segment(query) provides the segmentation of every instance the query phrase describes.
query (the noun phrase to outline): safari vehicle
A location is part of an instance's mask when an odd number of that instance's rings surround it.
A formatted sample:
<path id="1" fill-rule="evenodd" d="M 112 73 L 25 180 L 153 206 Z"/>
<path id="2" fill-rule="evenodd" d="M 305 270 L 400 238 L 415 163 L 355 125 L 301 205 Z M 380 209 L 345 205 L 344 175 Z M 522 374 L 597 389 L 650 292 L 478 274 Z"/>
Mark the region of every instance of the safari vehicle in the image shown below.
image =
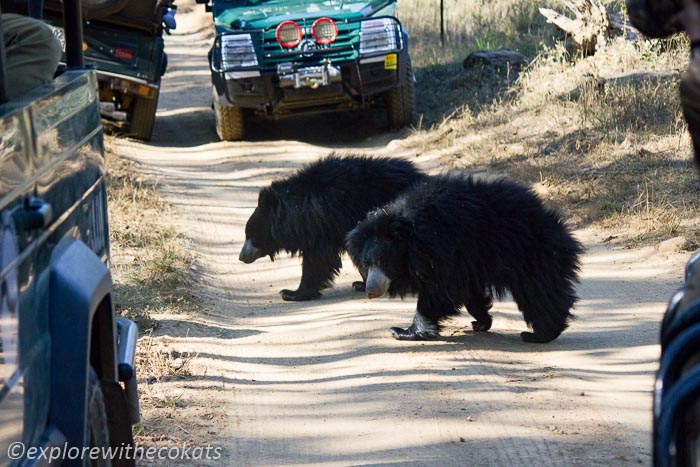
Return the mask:
<path id="1" fill-rule="evenodd" d="M 106 123 L 125 131 L 127 135 L 144 140 L 151 138 L 155 120 L 162 76 L 167 68 L 167 57 L 164 50 L 163 33 L 175 28 L 175 7 L 172 0 L 91 0 L 83 4 L 83 15 L 85 19 L 83 48 L 86 60 L 96 67 L 102 115 Z M 61 0 L 46 0 L 44 4 L 44 17 L 52 26 L 60 27 L 62 5 Z"/>
<path id="2" fill-rule="evenodd" d="M 686 265 L 684 284 L 671 298 L 661 324 L 660 341 L 662 350 L 654 387 L 653 420 L 653 464 L 658 467 L 683 466 L 700 466 L 700 258 L 700 252 L 696 252 Z"/>
<path id="3" fill-rule="evenodd" d="M 334 111 L 368 109 L 379 105 L 386 109 L 390 126 L 396 130 L 412 122 L 414 101 L 414 77 L 408 50 L 408 33 L 395 16 L 396 0 L 359 0 L 355 1 L 327 0 L 319 2 L 307 0 L 196 0 L 213 13 L 216 36 L 209 57 L 213 86 L 213 95 L 217 133 L 222 140 L 237 140 L 243 137 L 245 120 L 249 114 L 276 119 L 286 116 Z"/>
<path id="4" fill-rule="evenodd" d="M 138 330 L 131 321 L 116 317 L 113 311 L 109 253 L 103 139 L 95 71 L 83 65 L 79 0 L 63 0 L 66 23 L 66 69 L 49 83 L 8 101 L 5 90 L 4 49 L 0 48 L 0 465 L 46 465 L 49 456 L 63 460 L 63 465 L 83 465 L 91 460 L 75 451 L 85 448 L 122 447 L 133 444 L 131 424 L 140 417 L 133 360 Z M 134 462 L 124 458 L 111 460 L 111 465 L 130 465 Z"/>

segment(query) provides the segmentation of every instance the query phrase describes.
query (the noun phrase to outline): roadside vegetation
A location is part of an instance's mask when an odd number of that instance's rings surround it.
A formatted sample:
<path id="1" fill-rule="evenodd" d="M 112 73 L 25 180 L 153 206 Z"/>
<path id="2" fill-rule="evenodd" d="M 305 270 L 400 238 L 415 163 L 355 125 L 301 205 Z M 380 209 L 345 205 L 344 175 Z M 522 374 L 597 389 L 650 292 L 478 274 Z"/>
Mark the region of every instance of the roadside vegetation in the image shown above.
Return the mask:
<path id="1" fill-rule="evenodd" d="M 110 229 L 111 269 L 115 286 L 115 307 L 118 313 L 135 321 L 139 327 L 140 337 L 137 348 L 136 364 L 142 413 L 142 420 L 135 428 L 136 440 L 142 444 L 156 444 L 181 439 L 167 426 L 173 410 L 183 405 L 182 394 L 175 383 L 191 376 L 190 366 L 195 355 L 171 349 L 162 337 L 157 336 L 160 316 L 189 315 L 202 311 L 196 295 L 197 287 L 192 278 L 191 271 L 195 264 L 186 239 L 179 234 L 172 225 L 159 221 L 168 218 L 171 208 L 156 191 L 157 182 L 140 172 L 136 163 L 110 152 L 109 140 L 106 145 L 108 176 L 108 198 Z"/>
<path id="2" fill-rule="evenodd" d="M 108 184 L 108 200 L 110 220 L 110 232 L 112 271 L 116 285 L 116 308 L 119 313 L 133 320 L 138 324 L 141 334 L 154 330 L 159 325 L 153 315 L 168 313 L 183 313 L 195 310 L 199 305 L 192 289 L 190 270 L 194 265 L 194 258 L 187 248 L 187 240 L 178 233 L 173 226 L 160 221 L 169 217 L 171 208 L 156 191 L 157 183 L 140 172 L 137 163 L 120 157 L 110 152 L 111 145 L 107 144 Z"/>
<path id="3" fill-rule="evenodd" d="M 634 43 L 619 37 L 590 57 L 572 56 L 564 49 L 564 35 L 538 13 L 538 7 L 549 7 L 564 12 L 563 3 L 554 0 L 499 2 L 445 0 L 445 44 L 440 46 L 439 2 L 431 0 L 404 0 L 400 5 L 400 17 L 411 33 L 411 54 L 417 78 L 419 123 L 417 131 L 403 144 L 422 154 L 439 152 L 444 166 L 497 174 L 506 174 L 534 185 L 541 195 L 565 211 L 575 226 L 607 229 L 610 241 L 626 245 L 653 244 L 677 236 L 679 247 L 690 250 L 698 248 L 698 209 L 700 205 L 700 183 L 690 161 L 690 145 L 677 96 L 679 76 L 687 64 L 688 41 L 683 35 L 665 40 L 647 40 Z M 523 53 L 529 64 L 516 81 L 493 100 L 484 102 L 477 93 L 481 84 L 469 80 L 461 63 L 470 52 L 504 47 Z M 624 2 L 606 2 L 614 11 L 623 12 Z"/>

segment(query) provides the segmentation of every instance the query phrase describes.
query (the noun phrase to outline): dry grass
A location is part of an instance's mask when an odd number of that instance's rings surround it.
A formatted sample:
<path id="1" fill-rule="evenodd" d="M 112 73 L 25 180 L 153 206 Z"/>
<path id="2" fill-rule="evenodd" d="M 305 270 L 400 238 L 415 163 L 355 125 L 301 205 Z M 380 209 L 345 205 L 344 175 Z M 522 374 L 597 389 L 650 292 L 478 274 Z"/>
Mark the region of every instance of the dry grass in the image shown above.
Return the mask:
<path id="1" fill-rule="evenodd" d="M 186 240 L 177 233 L 172 226 L 159 221 L 169 217 L 170 206 L 165 203 L 156 192 L 156 183 L 139 173 L 137 164 L 111 153 L 107 144 L 108 184 L 108 196 L 112 261 L 112 269 L 115 280 L 116 307 L 119 313 L 136 321 L 142 332 L 152 329 L 156 324 L 151 315 L 155 313 L 179 313 L 198 310 L 199 304 L 193 291 L 191 270 L 194 266 L 194 257 L 188 249 Z"/>
<path id="2" fill-rule="evenodd" d="M 197 356 L 187 352 L 179 352 L 173 349 L 166 350 L 157 339 L 150 336 L 146 336 L 142 340 L 137 357 L 137 366 L 141 368 L 142 374 L 150 384 L 156 381 L 164 381 L 173 378 L 185 378 L 191 376 L 191 366 L 192 360 Z"/>
<path id="3" fill-rule="evenodd" d="M 440 19 L 439 2 L 432 0 L 408 0 L 398 3 L 399 19 L 408 26 L 411 39 L 411 53 L 415 65 L 420 68 L 432 65 L 440 65 L 462 61 L 468 50 L 493 49 L 504 47 L 516 48 L 527 56 L 533 57 L 538 54 L 541 43 L 552 42 L 552 37 L 558 35 L 557 30 L 546 23 L 545 19 L 538 13 L 538 7 L 547 6 L 552 7 L 560 3 L 555 0 L 544 0 L 537 2 L 530 0 L 491 1 L 481 0 L 466 2 L 459 0 L 445 0 L 445 43 L 443 48 L 440 43 Z"/>
<path id="4" fill-rule="evenodd" d="M 111 267 L 115 285 L 115 305 L 118 313 L 136 321 L 139 326 L 141 337 L 138 342 L 136 364 L 142 415 L 142 421 L 134 427 L 135 439 L 142 444 L 166 444 L 187 439 L 189 435 L 187 428 L 179 426 L 174 430 L 173 411 L 187 405 L 180 384 L 192 377 L 192 363 L 196 355 L 171 349 L 167 337 L 151 337 L 151 332 L 158 327 L 158 316 L 173 314 L 182 315 L 202 311 L 195 293 L 197 285 L 192 281 L 191 270 L 194 266 L 194 257 L 188 248 L 187 241 L 177 233 L 173 226 L 158 220 L 170 218 L 170 206 L 162 200 L 156 191 L 157 182 L 140 173 L 137 164 L 110 152 L 110 138 L 107 138 L 108 200 L 110 219 Z"/>
<path id="5" fill-rule="evenodd" d="M 420 97 L 417 103 L 422 125 L 430 127 L 446 118 L 462 112 L 466 106 L 478 106 L 478 99 L 470 87 L 456 84 L 455 80 L 462 70 L 462 61 L 471 51 L 506 47 L 519 51 L 529 58 L 535 58 L 542 46 L 553 43 L 558 33 L 538 12 L 537 7 L 555 5 L 557 0 L 542 0 L 536 3 L 531 0 L 510 0 L 506 2 L 445 0 L 445 39 L 443 47 L 440 40 L 440 20 L 439 3 L 435 0 L 402 0 L 398 5 L 399 18 L 408 28 L 410 36 L 409 42 L 411 55 L 420 89 Z"/>
<path id="6" fill-rule="evenodd" d="M 143 445 L 154 446 L 170 446 L 174 443 L 202 444 L 202 433 L 211 433 L 212 428 L 222 422 L 226 418 L 209 401 L 201 400 L 197 392 L 191 390 L 200 378 L 206 378 L 206 368 L 203 373 L 196 374 L 193 367 L 198 354 L 193 352 L 181 352 L 175 349 L 180 342 L 173 342 L 171 338 L 166 336 L 153 337 L 148 335 L 140 339 L 136 360 L 139 383 L 139 395 L 142 412 L 141 420 L 134 428 L 135 440 Z"/>
<path id="7" fill-rule="evenodd" d="M 562 11 L 561 2 L 522 0 L 511 2 L 446 2 L 448 34 L 445 48 L 439 48 L 437 15 L 425 15 L 427 0 L 408 0 L 399 6 L 412 37 L 411 52 L 416 71 L 422 125 L 405 144 L 421 154 L 429 153 L 441 155 L 444 166 L 507 175 L 531 183 L 546 200 L 562 209 L 576 226 L 609 229 L 624 244 L 655 242 L 681 234 L 688 239 L 686 248 L 697 248 L 700 183 L 690 161 L 690 147 L 677 96 L 678 77 L 687 63 L 688 43 L 686 37 L 630 43 L 619 38 L 589 58 L 571 57 L 565 51 L 559 33 L 538 16 L 537 7 L 548 5 Z M 501 99 L 486 105 L 474 98 L 477 84 L 467 81 L 460 63 L 474 49 L 508 47 L 532 59 L 527 69 Z"/>
<path id="8" fill-rule="evenodd" d="M 149 335 L 140 340 L 136 361 L 136 365 L 139 370 L 139 380 L 141 391 L 141 403 L 157 408 L 173 409 L 182 406 L 182 392 L 164 383 L 176 379 L 185 379 L 192 376 L 191 367 L 192 362 L 196 355 L 188 352 L 179 352 L 173 349 L 168 349 L 166 343 Z M 139 429 L 144 432 L 143 424 Z"/>

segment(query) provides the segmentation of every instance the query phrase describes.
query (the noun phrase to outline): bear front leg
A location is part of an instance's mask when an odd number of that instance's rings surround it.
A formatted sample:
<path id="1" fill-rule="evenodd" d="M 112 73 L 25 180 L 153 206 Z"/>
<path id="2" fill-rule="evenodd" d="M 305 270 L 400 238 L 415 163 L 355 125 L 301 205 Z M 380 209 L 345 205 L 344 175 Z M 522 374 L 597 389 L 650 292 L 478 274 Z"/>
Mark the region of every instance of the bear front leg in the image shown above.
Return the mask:
<path id="1" fill-rule="evenodd" d="M 412 325 L 405 329 L 393 326 L 390 330 L 394 338 L 401 340 L 427 340 L 439 337 L 440 326 L 438 321 L 447 316 L 457 314 L 458 311 L 454 303 L 445 296 L 440 295 L 419 293 L 417 309 Z"/>
<path id="2" fill-rule="evenodd" d="M 362 281 L 356 281 L 352 283 L 352 287 L 354 291 L 363 292 L 367 291 L 366 290 L 366 286 L 367 270 L 361 267 L 358 268 L 360 274 L 362 278 Z"/>
<path id="3" fill-rule="evenodd" d="M 439 337 L 439 325 L 417 312 L 414 317 L 412 325 L 405 329 L 398 327 L 392 327 L 390 330 L 394 338 L 398 340 L 427 340 Z"/>
<path id="4" fill-rule="evenodd" d="M 301 281 L 297 290 L 293 291 L 286 289 L 279 291 L 284 301 L 306 301 L 316 299 L 321 296 L 320 290 L 331 286 L 335 277 L 339 271 L 342 264 L 339 252 L 324 254 L 318 251 L 303 252 L 302 275 Z"/>

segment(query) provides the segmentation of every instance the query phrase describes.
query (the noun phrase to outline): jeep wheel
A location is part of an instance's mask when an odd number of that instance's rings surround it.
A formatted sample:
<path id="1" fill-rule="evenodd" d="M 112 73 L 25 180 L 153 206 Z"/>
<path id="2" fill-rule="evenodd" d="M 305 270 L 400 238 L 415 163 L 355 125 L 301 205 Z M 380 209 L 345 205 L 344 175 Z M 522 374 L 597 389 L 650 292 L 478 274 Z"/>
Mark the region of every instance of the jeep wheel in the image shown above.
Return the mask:
<path id="1" fill-rule="evenodd" d="M 214 87 L 214 105 L 216 124 L 216 131 L 221 141 L 236 141 L 242 139 L 244 134 L 244 124 L 243 111 L 240 107 L 232 105 L 225 105 L 220 103 L 220 99 Z"/>
<path id="2" fill-rule="evenodd" d="M 98 377 L 94 370 L 90 368 L 89 378 L 88 397 L 87 430 L 89 434 L 89 448 L 99 448 L 101 453 L 107 450 L 110 446 L 108 424 L 104 398 Z M 84 465 L 107 467 L 111 466 L 111 461 L 110 457 L 104 458 L 100 455 L 95 459 L 91 459 L 88 455 L 84 461 Z"/>
<path id="3" fill-rule="evenodd" d="M 159 93 L 159 89 L 154 99 L 142 97 L 136 97 L 132 104 L 133 107 L 131 117 L 129 135 L 135 138 L 146 141 L 150 140 L 153 130 L 156 115 Z"/>
<path id="4" fill-rule="evenodd" d="M 405 84 L 392 89 L 385 94 L 385 102 L 389 123 L 392 130 L 397 130 L 413 123 L 414 103 L 415 95 L 413 71 L 409 58 L 406 68 Z"/>

